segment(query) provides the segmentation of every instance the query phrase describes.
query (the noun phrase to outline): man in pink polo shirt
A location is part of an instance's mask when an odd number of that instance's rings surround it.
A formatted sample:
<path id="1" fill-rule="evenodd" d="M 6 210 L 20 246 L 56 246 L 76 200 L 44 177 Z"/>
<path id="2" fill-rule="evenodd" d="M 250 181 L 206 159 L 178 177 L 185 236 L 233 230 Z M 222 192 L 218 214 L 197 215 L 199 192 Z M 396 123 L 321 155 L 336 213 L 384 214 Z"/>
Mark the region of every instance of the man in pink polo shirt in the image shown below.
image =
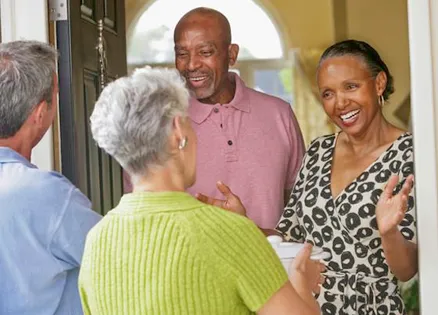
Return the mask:
<path id="1" fill-rule="evenodd" d="M 258 92 L 245 86 L 239 76 L 229 71 L 229 67 L 235 64 L 239 50 L 238 45 L 231 43 L 231 32 L 228 20 L 220 12 L 206 8 L 197 8 L 184 15 L 178 23 L 174 33 L 176 67 L 185 78 L 193 95 L 189 109 L 189 114 L 198 138 L 197 179 L 196 184 L 188 191 L 193 194 L 200 193 L 218 198 L 222 196 L 216 186 L 217 180 L 225 183 L 239 196 L 246 207 L 248 216 L 261 228 L 270 229 L 275 228 L 292 188 L 304 154 L 304 145 L 300 129 L 289 104 L 275 97 Z"/>

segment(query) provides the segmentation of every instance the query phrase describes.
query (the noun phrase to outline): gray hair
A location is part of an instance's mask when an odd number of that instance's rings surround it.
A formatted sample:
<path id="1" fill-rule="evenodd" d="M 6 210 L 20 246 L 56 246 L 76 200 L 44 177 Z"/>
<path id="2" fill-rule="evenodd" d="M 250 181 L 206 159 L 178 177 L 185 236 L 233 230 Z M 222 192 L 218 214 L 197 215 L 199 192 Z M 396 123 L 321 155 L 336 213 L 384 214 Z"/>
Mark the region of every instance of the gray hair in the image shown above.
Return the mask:
<path id="1" fill-rule="evenodd" d="M 52 47 L 45 43 L 34 41 L 16 41 L 0 44 L 0 138 L 8 138 L 14 136 L 29 116 L 33 109 L 44 100 L 50 105 L 52 100 L 52 94 L 54 86 L 54 74 L 56 73 L 57 51 Z"/>
<path id="2" fill-rule="evenodd" d="M 163 164 L 168 158 L 167 142 L 171 131 L 174 117 L 179 116 L 187 116 L 189 93 L 185 86 L 185 81 L 175 69 L 148 68 L 137 69 L 132 75 L 118 79 L 105 87 L 96 103 L 90 119 L 93 137 L 99 147 L 115 158 L 131 175 L 145 174 L 151 166 Z"/>

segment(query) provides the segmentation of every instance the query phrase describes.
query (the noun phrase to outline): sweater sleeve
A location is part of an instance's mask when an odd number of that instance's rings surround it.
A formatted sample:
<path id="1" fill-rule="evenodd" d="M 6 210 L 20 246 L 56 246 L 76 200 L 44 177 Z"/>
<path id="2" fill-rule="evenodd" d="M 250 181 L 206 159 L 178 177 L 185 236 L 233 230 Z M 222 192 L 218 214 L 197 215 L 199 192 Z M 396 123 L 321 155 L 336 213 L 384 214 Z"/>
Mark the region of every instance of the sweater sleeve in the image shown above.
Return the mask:
<path id="1" fill-rule="evenodd" d="M 289 280 L 286 272 L 277 255 L 260 230 L 254 224 L 248 224 L 247 228 L 248 232 L 248 236 L 242 245 L 246 246 L 246 250 L 241 257 L 236 257 L 236 270 L 240 270 L 237 276 L 237 286 L 242 298 L 250 310 L 257 311 Z"/>
<path id="2" fill-rule="evenodd" d="M 257 311 L 289 280 L 285 269 L 281 263 L 277 255 L 261 231 L 256 227 L 254 223 L 246 218 L 227 212 L 222 221 L 216 223 L 221 227 L 222 235 L 221 249 L 219 253 L 222 257 L 221 260 L 226 262 L 227 266 L 232 272 L 236 286 L 237 291 L 245 305 L 252 311 Z"/>

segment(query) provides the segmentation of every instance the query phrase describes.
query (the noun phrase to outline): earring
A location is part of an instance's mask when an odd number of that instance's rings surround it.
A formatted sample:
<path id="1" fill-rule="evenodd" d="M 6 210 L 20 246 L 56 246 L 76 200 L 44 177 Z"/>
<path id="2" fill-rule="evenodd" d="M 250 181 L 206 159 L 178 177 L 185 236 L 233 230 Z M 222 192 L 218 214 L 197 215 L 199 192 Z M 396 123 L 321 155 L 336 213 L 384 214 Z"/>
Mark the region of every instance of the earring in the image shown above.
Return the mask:
<path id="1" fill-rule="evenodd" d="M 178 145 L 179 150 L 181 150 L 185 148 L 187 144 L 187 137 L 184 137 L 184 138 L 180 140 L 179 147 Z"/>
<path id="2" fill-rule="evenodd" d="M 379 100 L 379 104 L 382 108 L 385 104 L 385 100 L 383 95 L 384 94 L 380 95 Z"/>

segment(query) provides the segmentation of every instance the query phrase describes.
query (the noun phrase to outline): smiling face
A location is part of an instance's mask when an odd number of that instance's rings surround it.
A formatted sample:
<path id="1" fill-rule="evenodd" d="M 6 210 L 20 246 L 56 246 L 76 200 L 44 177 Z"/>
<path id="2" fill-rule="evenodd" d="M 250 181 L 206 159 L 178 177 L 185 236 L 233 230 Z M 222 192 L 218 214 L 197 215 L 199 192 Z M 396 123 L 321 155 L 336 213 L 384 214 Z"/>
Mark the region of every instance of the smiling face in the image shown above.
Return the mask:
<path id="1" fill-rule="evenodd" d="M 317 76 L 318 85 L 321 99 L 326 113 L 336 125 L 348 134 L 358 136 L 367 132 L 373 125 L 378 123 L 382 117 L 381 108 L 378 102 L 379 97 L 384 91 L 386 84 L 386 75 L 382 72 L 378 74 L 376 78 L 373 78 L 365 63 L 358 57 L 348 55 L 337 57 L 330 57 L 324 60 L 320 65 Z"/>
<path id="2" fill-rule="evenodd" d="M 238 46 L 229 43 L 229 30 L 224 26 L 224 22 L 214 15 L 192 14 L 182 19 L 177 25 L 174 38 L 175 42 L 175 61 L 176 67 L 185 78 L 189 89 L 194 93 L 196 98 L 201 101 L 208 104 L 227 103 L 234 97 L 234 83 L 231 82 L 228 76 L 228 67 L 234 64 L 238 53 Z"/>

